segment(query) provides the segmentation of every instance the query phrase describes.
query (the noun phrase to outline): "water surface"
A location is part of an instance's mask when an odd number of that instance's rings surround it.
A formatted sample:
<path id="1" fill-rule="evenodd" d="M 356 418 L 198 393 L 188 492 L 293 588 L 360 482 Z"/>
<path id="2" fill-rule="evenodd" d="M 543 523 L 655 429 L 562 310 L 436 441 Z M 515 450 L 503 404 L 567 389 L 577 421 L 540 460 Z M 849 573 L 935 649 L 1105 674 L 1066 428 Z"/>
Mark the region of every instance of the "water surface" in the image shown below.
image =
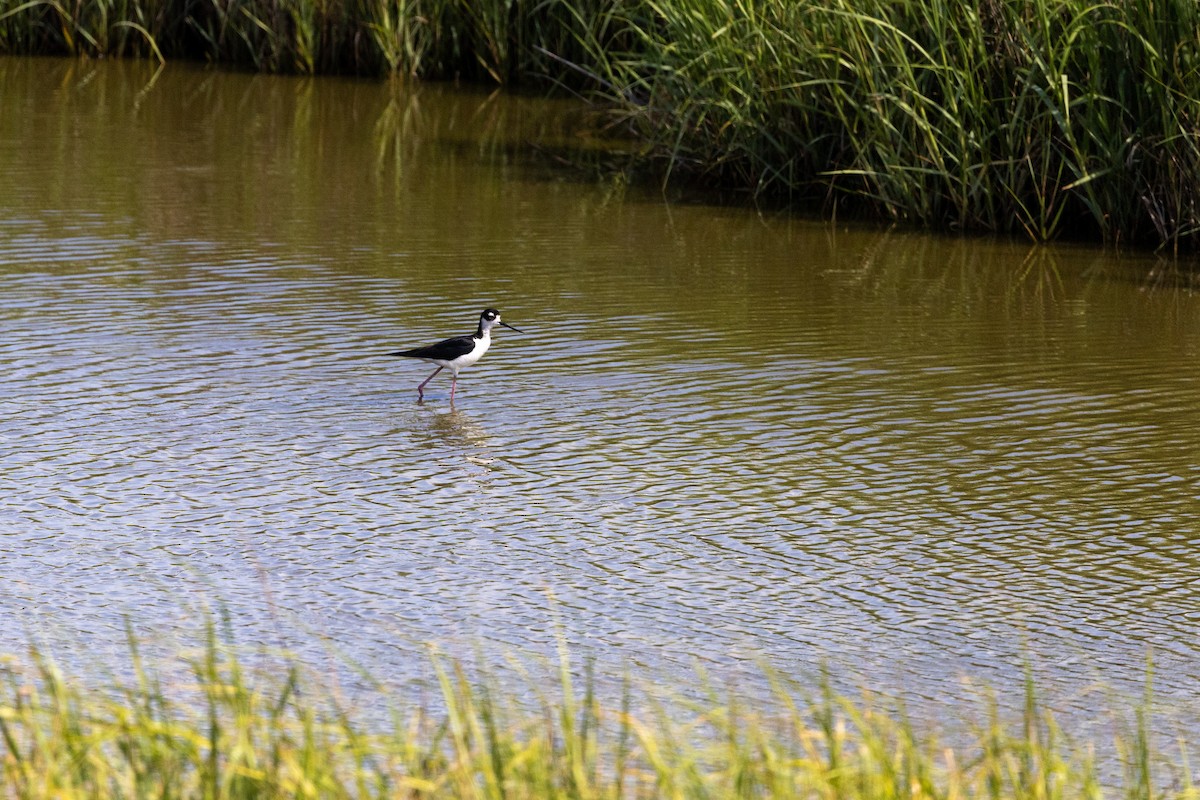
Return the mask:
<path id="1" fill-rule="evenodd" d="M 1147 257 L 830 225 L 769 212 L 678 203 L 556 165 L 557 153 L 598 148 L 576 104 L 447 87 L 224 74 L 192 67 L 0 58 L 0 628 L 9 644 L 50 631 L 90 654 L 120 649 L 125 618 L 142 631 L 195 630 L 198 609 L 226 606 L 240 640 L 288 646 L 323 659 L 322 641 L 394 684 L 423 678 L 422 642 L 462 652 L 546 652 L 560 630 L 576 652 L 683 680 L 696 662 L 719 675 L 751 673 L 760 661 L 803 676 L 831 663 L 840 679 L 918 698 L 957 698 L 964 678 L 1013 687 L 1028 664 L 1061 711 L 1086 715 L 1104 691 L 1140 692 L 1148 653 L 1156 663 L 1156 695 L 1177 707 L 1192 703 L 1199 676 L 1200 299 L 1187 272 Z M 454 406 L 443 373 L 418 404 L 415 388 L 431 369 L 381 355 L 472 330 L 481 308 L 495 305 L 524 335 L 501 329 L 487 358 L 463 374 Z"/>

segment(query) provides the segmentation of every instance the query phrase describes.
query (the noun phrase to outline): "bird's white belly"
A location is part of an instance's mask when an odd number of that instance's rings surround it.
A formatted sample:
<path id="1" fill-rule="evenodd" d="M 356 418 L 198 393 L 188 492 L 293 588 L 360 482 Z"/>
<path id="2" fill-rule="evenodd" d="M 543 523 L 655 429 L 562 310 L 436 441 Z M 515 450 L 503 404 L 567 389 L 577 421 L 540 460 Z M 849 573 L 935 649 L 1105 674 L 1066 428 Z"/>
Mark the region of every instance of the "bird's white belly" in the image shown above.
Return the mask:
<path id="1" fill-rule="evenodd" d="M 447 366 L 455 372 L 466 367 L 468 367 L 479 361 L 490 347 L 490 337 L 486 336 L 476 341 L 474 349 L 470 352 L 442 364 L 443 366 Z"/>

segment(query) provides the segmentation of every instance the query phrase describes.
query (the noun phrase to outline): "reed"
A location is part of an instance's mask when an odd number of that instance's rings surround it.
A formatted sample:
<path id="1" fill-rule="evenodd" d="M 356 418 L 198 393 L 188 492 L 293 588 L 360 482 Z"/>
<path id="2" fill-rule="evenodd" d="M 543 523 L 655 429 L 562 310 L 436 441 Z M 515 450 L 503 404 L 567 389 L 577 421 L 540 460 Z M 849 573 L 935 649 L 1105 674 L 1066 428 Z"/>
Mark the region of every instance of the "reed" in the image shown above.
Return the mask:
<path id="1" fill-rule="evenodd" d="M 554 73 L 564 61 L 584 61 L 601 21 L 610 14 L 610 0 L 364 0 L 0 0 L 0 53 L 189 58 L 249 67 L 267 72 L 390 74 L 512 83 Z"/>
<path id="2" fill-rule="evenodd" d="M 852 701 L 820 686 L 812 695 L 775 675 L 773 697 L 757 705 L 712 689 L 686 699 L 626 681 L 613 706 L 601 700 L 594 678 L 585 670 L 580 684 L 565 653 L 554 685 L 548 690 L 537 682 L 505 691 L 495 679 L 470 679 L 463 665 L 432 653 L 427 664 L 441 691 L 434 711 L 419 708 L 402 713 L 381 690 L 366 703 L 393 705 L 391 725 L 356 717 L 349 702 L 329 691 L 316 690 L 299 665 L 258 653 L 249 666 L 211 632 L 204 647 L 182 663 L 146 664 L 132 638 L 126 678 L 98 689 L 71 678 L 41 654 L 8 662 L 0 688 L 0 786 L 12 798 L 268 798 L 272 797 L 615 798 L 970 798 L 1047 800 L 1115 796 L 1136 800 L 1192 800 L 1200 795 L 1186 769 L 1186 753 L 1171 762 L 1152 752 L 1145 708 L 1127 741 L 1119 741 L 1121 784 L 1103 787 L 1091 743 L 1071 741 L 1027 686 L 1024 712 L 1007 722 L 994 707 L 973 733 L 952 746 L 917 731 L 901 712 L 867 695 Z"/>
<path id="3" fill-rule="evenodd" d="M 1069 233 L 1170 246 L 1196 242 L 1198 183 L 1183 176 L 1196 174 L 1200 112 L 1200 12 L 1194 3 L 1156 0 L 1121 3 L 1039 0 L 1021 2 L 932 0 L 897 3 L 877 0 L 646 0 L 649 13 L 626 21 L 638 38 L 637 57 L 619 64 L 612 101 L 622 102 L 668 173 L 682 169 L 715 183 L 743 186 L 756 193 L 851 208 L 859 213 L 951 229 L 1023 233 L 1038 241 Z"/>

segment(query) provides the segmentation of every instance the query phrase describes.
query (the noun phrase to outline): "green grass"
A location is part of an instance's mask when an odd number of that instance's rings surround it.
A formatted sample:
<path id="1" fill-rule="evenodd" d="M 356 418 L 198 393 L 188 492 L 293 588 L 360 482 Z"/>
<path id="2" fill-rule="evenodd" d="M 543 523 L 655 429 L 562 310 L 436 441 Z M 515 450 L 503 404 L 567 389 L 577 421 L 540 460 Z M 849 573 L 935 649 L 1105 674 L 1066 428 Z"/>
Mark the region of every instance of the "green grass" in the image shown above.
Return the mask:
<path id="1" fill-rule="evenodd" d="M 187 58 L 236 65 L 267 72 L 389 74 L 512 83 L 557 70 L 555 57 L 579 61 L 584 56 L 580 46 L 599 33 L 591 29 L 609 12 L 607 0 L 537 0 L 485 0 L 478 2 L 463 0 L 0 0 L 0 53 Z"/>
<path id="2" fill-rule="evenodd" d="M 1200 7 L 1191 0 L 465 0 L 0 0 L 0 52 L 194 58 L 270 71 L 384 74 L 559 86 L 589 96 L 608 108 L 644 142 L 632 170 L 651 168 L 660 179 L 682 178 L 824 210 L 953 230 L 1018 234 L 1040 242 L 1064 235 L 1172 249 L 1194 249 L 1200 238 Z"/>
<path id="3" fill-rule="evenodd" d="M 682 168 L 722 184 L 849 209 L 857 214 L 961 230 L 1019 233 L 1041 241 L 1066 233 L 1167 246 L 1196 243 L 1200 164 L 1200 6 L 1173 0 L 1136 0 L 1118 3 L 1047 0 L 961 2 L 957 0 L 776 0 L 646 0 L 652 12 L 628 23 L 639 39 L 633 57 L 615 60 L 607 80 L 638 100 L 626 105 L 639 131 L 670 170 Z"/>
<path id="4" fill-rule="evenodd" d="M 1130 736 L 1117 742 L 1119 785 L 1102 786 L 1093 743 L 1074 741 L 1037 702 L 1032 688 L 1025 687 L 1025 709 L 1006 721 L 994 709 L 951 745 L 921 733 L 901 713 L 866 695 L 852 701 L 819 687 L 811 694 L 775 675 L 772 697 L 756 704 L 712 689 L 688 700 L 627 680 L 612 705 L 601 699 L 594 676 L 573 677 L 566 655 L 552 685 L 501 686 L 494 678 L 470 679 L 462 665 L 432 653 L 425 664 L 441 695 L 429 708 L 405 709 L 381 690 L 352 702 L 305 679 L 305 670 L 283 658 L 257 653 L 246 663 L 210 634 L 206 647 L 181 662 L 146 664 L 133 643 L 124 679 L 102 688 L 67 675 L 40 654 L 9 660 L 0 689 L 0 792 L 11 798 L 337 798 L 806 798 L 812 800 L 884 800 L 890 798 L 1128 798 L 1197 798 L 1200 794 L 1187 771 L 1185 755 L 1163 760 L 1151 748 L 1145 711 L 1138 711 Z M 377 712 L 366 716 L 352 710 L 365 707 Z"/>

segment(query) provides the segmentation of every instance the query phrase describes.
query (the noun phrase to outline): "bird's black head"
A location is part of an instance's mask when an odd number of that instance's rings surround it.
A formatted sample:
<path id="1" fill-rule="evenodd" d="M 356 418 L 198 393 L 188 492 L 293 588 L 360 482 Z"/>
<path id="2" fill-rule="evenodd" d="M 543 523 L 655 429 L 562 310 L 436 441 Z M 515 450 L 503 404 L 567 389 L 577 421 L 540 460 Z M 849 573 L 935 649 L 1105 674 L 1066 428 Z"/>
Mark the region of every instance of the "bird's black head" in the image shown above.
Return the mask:
<path id="1" fill-rule="evenodd" d="M 520 330 L 500 320 L 500 313 L 497 309 L 489 308 L 482 312 L 480 320 L 480 333 L 489 330 L 496 325 L 501 325 L 517 332 L 521 334 Z"/>

